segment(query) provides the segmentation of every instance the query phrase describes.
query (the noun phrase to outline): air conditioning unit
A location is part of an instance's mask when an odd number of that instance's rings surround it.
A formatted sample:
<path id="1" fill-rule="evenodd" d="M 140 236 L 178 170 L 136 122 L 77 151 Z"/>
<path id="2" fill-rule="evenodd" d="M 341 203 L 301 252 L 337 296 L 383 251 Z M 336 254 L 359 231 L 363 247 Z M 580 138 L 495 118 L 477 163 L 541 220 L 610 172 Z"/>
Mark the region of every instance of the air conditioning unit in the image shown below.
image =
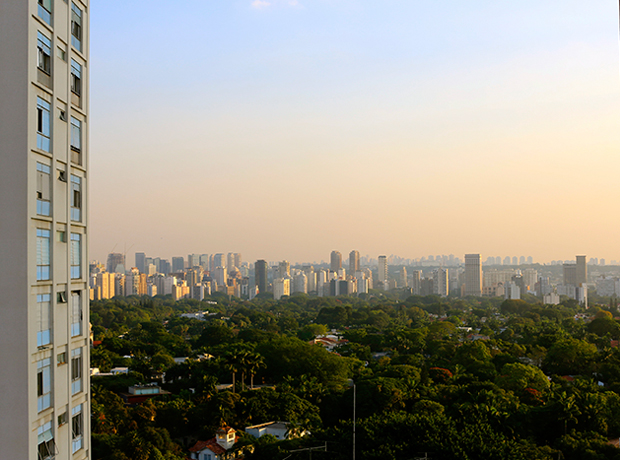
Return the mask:
<path id="1" fill-rule="evenodd" d="M 67 175 L 66 171 L 62 170 L 59 170 L 58 173 L 58 179 L 63 182 L 67 182 Z"/>
<path id="2" fill-rule="evenodd" d="M 67 295 L 65 291 L 61 292 L 58 292 L 57 295 L 57 303 L 67 303 Z"/>

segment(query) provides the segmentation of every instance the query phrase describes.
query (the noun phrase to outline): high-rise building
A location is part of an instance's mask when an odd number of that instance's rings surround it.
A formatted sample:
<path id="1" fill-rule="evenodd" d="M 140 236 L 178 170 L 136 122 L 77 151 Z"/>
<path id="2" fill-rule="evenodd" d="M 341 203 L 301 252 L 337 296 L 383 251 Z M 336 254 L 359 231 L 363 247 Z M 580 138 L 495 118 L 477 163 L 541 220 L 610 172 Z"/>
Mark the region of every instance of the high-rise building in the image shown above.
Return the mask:
<path id="1" fill-rule="evenodd" d="M 574 286 L 578 286 L 577 279 L 577 268 L 576 264 L 572 263 L 564 263 L 563 266 L 563 273 L 564 285 Z"/>
<path id="2" fill-rule="evenodd" d="M 258 287 L 259 293 L 267 292 L 268 286 L 268 263 L 264 260 L 257 260 L 255 264 L 255 285 Z"/>
<path id="3" fill-rule="evenodd" d="M 351 274 L 355 274 L 359 270 L 360 266 L 360 256 L 359 251 L 355 250 L 354 250 L 350 252 L 349 257 L 349 271 Z"/>
<path id="4" fill-rule="evenodd" d="M 189 254 L 187 258 L 188 262 L 188 268 L 191 269 L 200 265 L 200 254 Z"/>
<path id="5" fill-rule="evenodd" d="M 338 251 L 332 251 L 330 255 L 330 270 L 334 272 L 337 272 L 341 267 L 342 269 L 342 254 Z"/>
<path id="6" fill-rule="evenodd" d="M 110 253 L 107 258 L 106 271 L 110 273 L 125 273 L 125 256 L 120 253 Z"/>
<path id="7" fill-rule="evenodd" d="M 279 278 L 290 278 L 290 264 L 288 261 L 284 260 L 279 263 L 278 268 L 278 273 L 276 277 Z"/>
<path id="8" fill-rule="evenodd" d="M 2 293 L 0 316 L 0 457 L 8 459 L 28 459 L 81 460 L 90 458 L 90 406 L 88 320 L 89 316 L 88 259 L 88 200 L 86 194 L 89 178 L 88 139 L 89 91 L 88 62 L 89 0 L 0 1 L 0 261 L 0 286 Z"/>
<path id="9" fill-rule="evenodd" d="M 465 296 L 482 296 L 482 279 L 483 281 L 482 272 L 481 259 L 480 254 L 465 254 Z"/>
<path id="10" fill-rule="evenodd" d="M 577 285 L 579 285 L 587 283 L 587 272 L 586 255 L 579 256 L 579 254 L 576 258 L 576 281 Z"/>
<path id="11" fill-rule="evenodd" d="M 135 255 L 135 266 L 140 272 L 141 273 L 146 273 L 146 268 L 147 266 L 146 261 L 146 257 L 145 253 L 141 252 L 136 252 Z"/>
<path id="12" fill-rule="evenodd" d="M 433 293 L 440 296 L 445 297 L 448 295 L 449 289 L 449 277 L 448 270 L 441 267 L 439 267 L 433 270 Z"/>
<path id="13" fill-rule="evenodd" d="M 387 257 L 384 255 L 380 255 L 378 258 L 378 280 L 381 288 L 386 290 L 386 284 L 388 277 L 388 268 Z"/>
<path id="14" fill-rule="evenodd" d="M 184 258 L 182 257 L 172 257 L 172 266 L 171 268 L 173 273 L 178 273 L 183 272 L 185 267 L 184 262 Z"/>

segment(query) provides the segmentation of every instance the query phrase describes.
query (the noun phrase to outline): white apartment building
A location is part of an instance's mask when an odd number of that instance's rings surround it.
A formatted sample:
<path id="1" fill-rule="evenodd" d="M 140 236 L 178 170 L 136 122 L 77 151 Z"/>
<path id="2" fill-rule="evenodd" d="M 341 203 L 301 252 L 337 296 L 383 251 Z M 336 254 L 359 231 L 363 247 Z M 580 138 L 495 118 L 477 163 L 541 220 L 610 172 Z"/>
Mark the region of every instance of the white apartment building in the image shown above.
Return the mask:
<path id="1" fill-rule="evenodd" d="M 88 237 L 87 227 L 88 213 L 86 190 L 88 183 L 89 0 L 2 0 L 0 4 L 0 287 L 2 294 L 0 301 L 0 456 L 4 459 L 81 460 L 90 458 L 89 356 L 88 303 L 89 298 L 87 253 Z"/>

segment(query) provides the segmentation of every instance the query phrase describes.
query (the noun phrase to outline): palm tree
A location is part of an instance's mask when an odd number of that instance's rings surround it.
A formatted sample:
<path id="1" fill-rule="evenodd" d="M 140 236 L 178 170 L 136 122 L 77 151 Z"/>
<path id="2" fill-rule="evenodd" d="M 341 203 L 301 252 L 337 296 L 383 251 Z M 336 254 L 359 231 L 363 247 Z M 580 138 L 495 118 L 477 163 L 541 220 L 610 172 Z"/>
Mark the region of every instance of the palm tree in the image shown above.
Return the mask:
<path id="1" fill-rule="evenodd" d="M 262 356 L 256 353 L 248 353 L 246 360 L 247 368 L 251 378 L 251 389 L 255 388 L 254 387 L 253 380 L 256 373 L 262 368 L 266 367 Z"/>

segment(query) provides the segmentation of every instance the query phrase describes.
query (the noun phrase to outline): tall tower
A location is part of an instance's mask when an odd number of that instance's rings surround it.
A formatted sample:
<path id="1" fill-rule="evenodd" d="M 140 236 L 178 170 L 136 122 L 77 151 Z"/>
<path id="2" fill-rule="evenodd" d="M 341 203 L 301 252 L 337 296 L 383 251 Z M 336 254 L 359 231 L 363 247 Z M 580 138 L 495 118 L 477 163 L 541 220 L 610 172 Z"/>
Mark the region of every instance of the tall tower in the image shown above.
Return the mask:
<path id="1" fill-rule="evenodd" d="M 582 284 L 587 284 L 587 272 L 586 255 L 576 255 L 576 285 L 578 286 Z"/>
<path id="2" fill-rule="evenodd" d="M 465 254 L 465 296 L 482 296 L 482 271 L 480 254 Z"/>
<path id="3" fill-rule="evenodd" d="M 338 251 L 332 251 L 330 255 L 330 270 L 334 272 L 338 272 L 338 270 L 342 268 L 342 254 Z"/>
<path id="4" fill-rule="evenodd" d="M 387 287 L 386 284 L 388 277 L 388 270 L 387 257 L 384 255 L 380 255 L 378 258 L 378 279 L 380 286 L 381 284 L 384 290 Z"/>
<path id="5" fill-rule="evenodd" d="M 349 257 L 349 270 L 350 274 L 354 276 L 357 271 L 359 271 L 360 265 L 360 256 L 359 251 L 355 250 L 354 250 L 350 252 Z"/>
<path id="6" fill-rule="evenodd" d="M 0 2 L 0 261 L 0 288 L 3 292 L 0 309 L 0 439 L 1 458 L 28 459 L 81 460 L 90 458 L 88 296 L 88 202 L 86 194 L 89 177 L 88 139 L 89 107 L 89 0 L 23 0 Z"/>
<path id="7" fill-rule="evenodd" d="M 267 292 L 268 282 L 268 263 L 264 260 L 257 260 L 255 264 L 255 283 L 258 288 L 260 293 Z"/>

